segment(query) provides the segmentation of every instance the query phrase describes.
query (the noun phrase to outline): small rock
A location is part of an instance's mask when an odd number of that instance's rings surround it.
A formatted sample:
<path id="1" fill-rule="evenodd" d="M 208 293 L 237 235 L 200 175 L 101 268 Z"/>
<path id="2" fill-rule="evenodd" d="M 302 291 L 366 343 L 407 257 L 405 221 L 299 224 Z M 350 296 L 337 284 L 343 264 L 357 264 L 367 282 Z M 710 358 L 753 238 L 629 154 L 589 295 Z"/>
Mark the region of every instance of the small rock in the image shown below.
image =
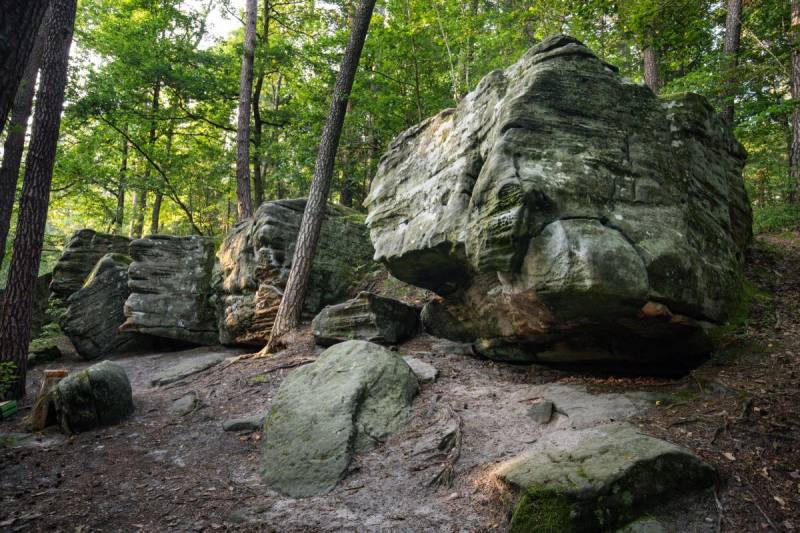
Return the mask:
<path id="1" fill-rule="evenodd" d="M 266 415 L 262 413 L 249 418 L 231 419 L 224 421 L 222 426 L 224 431 L 234 432 L 239 431 L 256 431 L 263 428 Z"/>
<path id="2" fill-rule="evenodd" d="M 403 358 L 421 383 L 427 383 L 435 381 L 438 376 L 438 371 L 434 366 L 414 357 L 408 356 L 403 357 Z"/>
<path id="3" fill-rule="evenodd" d="M 530 417 L 539 424 L 546 424 L 550 422 L 554 408 L 554 405 L 552 401 L 545 400 L 543 401 L 539 401 L 531 405 L 527 412 L 528 416 Z"/>
<path id="4" fill-rule="evenodd" d="M 191 392 L 174 401 L 169 410 L 173 414 L 180 416 L 184 416 L 194 411 L 199 406 L 199 401 L 196 393 Z"/>

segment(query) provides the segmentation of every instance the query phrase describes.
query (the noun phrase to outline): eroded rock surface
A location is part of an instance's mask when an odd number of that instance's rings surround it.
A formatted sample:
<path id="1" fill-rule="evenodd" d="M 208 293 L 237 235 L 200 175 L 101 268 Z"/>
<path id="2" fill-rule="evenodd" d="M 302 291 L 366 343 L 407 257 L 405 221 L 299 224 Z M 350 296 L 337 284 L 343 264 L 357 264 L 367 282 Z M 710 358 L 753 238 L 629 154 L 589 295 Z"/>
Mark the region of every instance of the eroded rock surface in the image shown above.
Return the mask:
<path id="1" fill-rule="evenodd" d="M 130 292 L 128 286 L 128 269 L 131 259 L 127 256 L 119 254 L 108 254 L 99 260 L 87 278 L 83 287 L 69 296 L 66 302 L 67 309 L 61 320 L 61 326 L 64 332 L 70 339 L 80 355 L 86 359 L 92 359 L 106 355 L 113 351 L 135 348 L 137 343 L 143 340 L 141 335 L 128 332 L 120 332 L 119 328 L 125 320 L 123 309 Z"/>
<path id="2" fill-rule="evenodd" d="M 400 428 L 409 418 L 411 402 L 419 390 L 418 381 L 409 367 L 400 356 L 376 344 L 363 341 L 347 341 L 327 349 L 318 360 L 291 373 L 281 385 L 264 426 L 263 471 L 265 480 L 271 488 L 293 497 L 304 497 L 331 491 L 344 475 L 355 451 L 369 449 Z"/>
<path id="3" fill-rule="evenodd" d="M 397 300 L 383 297 L 367 292 L 360 292 L 357 297 L 339 304 L 326 307 L 313 319 L 312 328 L 315 340 L 319 344 L 327 346 L 343 341 L 356 339 L 379 343 L 394 344 L 404 341 L 419 332 L 419 313 L 417 309 Z"/>
<path id="4" fill-rule="evenodd" d="M 130 254 L 133 260 L 128 270 L 130 295 L 125 302 L 124 311 L 126 320 L 120 329 L 202 345 L 218 344 L 218 335 L 213 297 L 214 247 L 212 239 L 195 236 L 183 237 L 156 235 L 133 241 L 130 245 Z"/>
<path id="5" fill-rule="evenodd" d="M 505 360 L 568 362 L 623 361 L 653 367 L 691 362 L 710 349 L 703 326 L 723 321 L 738 299 L 743 252 L 751 236 L 751 215 L 741 175 L 746 153 L 705 99 L 693 94 L 659 101 L 649 89 L 626 80 L 573 37 L 555 36 L 544 40 L 506 70 L 492 72 L 453 109 L 448 109 L 399 135 L 391 144 L 380 165 L 368 198 L 368 225 L 377 256 L 396 278 L 434 291 L 445 298 L 422 314 L 428 330 L 462 340 L 468 335 L 482 355 Z"/>
<path id="6" fill-rule="evenodd" d="M 131 241 L 127 236 L 100 233 L 90 229 L 83 229 L 78 231 L 70 238 L 53 270 L 50 289 L 54 297 L 65 299 L 73 293 L 83 287 L 85 280 L 100 259 L 107 254 L 112 253 L 128 255 L 128 247 Z"/>
<path id="7" fill-rule="evenodd" d="M 665 441 L 639 433 L 634 426 L 627 423 L 612 423 L 581 430 L 564 430 L 547 434 L 523 455 L 501 465 L 495 475 L 521 493 L 509 529 L 514 532 L 533 531 L 606 531 L 623 525 L 646 512 L 648 506 L 663 505 L 672 497 L 685 495 L 713 486 L 716 475 L 712 467 L 688 451 Z"/>
<path id="8" fill-rule="evenodd" d="M 219 328 L 221 341 L 226 344 L 264 345 L 269 335 L 291 267 L 295 244 L 305 206 L 305 199 L 271 201 L 260 206 L 253 217 L 237 224 L 226 237 L 218 254 L 222 276 L 222 290 Z M 341 301 L 360 274 L 371 268 L 373 251 L 364 224 L 354 212 L 330 204 L 323 224 L 305 302 L 305 312 L 311 314 L 320 310 L 323 306 Z"/>
<path id="9" fill-rule="evenodd" d="M 60 424 L 66 433 L 75 433 L 101 426 L 106 426 L 118 423 L 132 413 L 134 409 L 131 386 L 125 371 L 121 366 L 107 359 L 84 370 L 69 375 L 59 382 L 53 393 L 53 401 Z"/>

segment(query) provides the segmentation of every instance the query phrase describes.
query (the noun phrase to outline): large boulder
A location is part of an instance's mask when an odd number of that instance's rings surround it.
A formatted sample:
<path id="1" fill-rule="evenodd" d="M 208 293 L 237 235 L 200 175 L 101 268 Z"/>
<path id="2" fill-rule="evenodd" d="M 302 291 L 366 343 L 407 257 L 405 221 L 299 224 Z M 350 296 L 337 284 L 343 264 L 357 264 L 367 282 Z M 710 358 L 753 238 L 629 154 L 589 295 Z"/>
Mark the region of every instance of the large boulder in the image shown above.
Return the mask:
<path id="1" fill-rule="evenodd" d="M 75 433 L 101 426 L 106 426 L 118 423 L 132 413 L 134 409 L 131 386 L 125 371 L 121 366 L 113 362 L 107 360 L 96 364 L 84 370 L 69 375 L 59 382 L 53 393 L 53 403 L 59 422 L 66 433 Z"/>
<path id="2" fill-rule="evenodd" d="M 613 423 L 580 430 L 563 430 L 548 434 L 521 456 L 504 462 L 495 473 L 499 479 L 520 493 L 509 529 L 513 532 L 548 531 L 567 531 L 578 532 L 611 531 L 646 513 L 649 508 L 664 505 L 669 499 L 705 489 L 714 484 L 716 476 L 712 467 L 690 452 L 673 444 L 640 433 L 629 423 Z"/>
<path id="3" fill-rule="evenodd" d="M 66 299 L 69 295 L 83 287 L 85 280 L 99 260 L 108 253 L 128 254 L 128 247 L 131 241 L 127 236 L 99 233 L 90 229 L 83 229 L 74 233 L 65 246 L 64 250 L 53 269 L 50 290 L 55 298 Z"/>
<path id="4" fill-rule="evenodd" d="M 306 497 L 330 491 L 345 474 L 354 452 L 371 448 L 401 427 L 408 420 L 412 400 L 419 390 L 418 381 L 405 361 L 396 354 L 378 345 L 363 341 L 347 341 L 327 349 L 317 361 L 291 373 L 281 385 L 264 426 L 263 473 L 268 486 L 282 493 L 295 497 Z"/>
<path id="5" fill-rule="evenodd" d="M 269 202 L 261 205 L 252 217 L 237 224 L 226 237 L 218 254 L 222 278 L 219 326 L 221 341 L 226 344 L 264 345 L 269 335 L 291 267 L 296 241 L 306 202 L 304 198 Z M 312 315 L 326 305 L 341 301 L 361 273 L 371 268 L 373 251 L 365 226 L 357 213 L 339 206 L 328 205 L 315 256 L 305 302 L 305 313 Z"/>
<path id="6" fill-rule="evenodd" d="M 212 239 L 198 236 L 178 237 L 174 236 L 155 235 L 133 241 L 130 245 L 130 254 L 133 259 L 128 271 L 130 295 L 124 305 L 125 322 L 121 326 L 121 331 L 132 331 L 197 344 L 215 344 L 219 343 L 213 298 L 214 244 Z"/>
<path id="7" fill-rule="evenodd" d="M 568 362 L 618 361 L 652 367 L 693 362 L 709 349 L 705 327 L 724 321 L 739 296 L 743 252 L 751 236 L 751 214 L 741 174 L 746 155 L 729 128 L 702 97 L 691 94 L 660 101 L 649 89 L 626 80 L 573 37 L 556 36 L 545 39 L 506 70 L 489 73 L 454 109 L 448 109 L 399 135 L 391 144 L 380 164 L 368 197 L 368 223 L 377 258 L 400 280 L 436 291 L 444 299 L 429 310 L 430 329 L 469 335 L 482 355 L 505 360 Z"/>
<path id="8" fill-rule="evenodd" d="M 128 268 L 132 258 L 119 254 L 108 254 L 99 260 L 87 278 L 83 287 L 69 296 L 66 301 L 67 309 L 61 320 L 61 328 L 70 339 L 80 355 L 86 359 L 92 359 L 106 355 L 111 351 L 132 349 L 142 340 L 139 334 L 127 332 L 120 332 L 119 328 L 125 320 L 123 309 L 130 292 L 128 286 Z"/>
<path id="9" fill-rule="evenodd" d="M 404 341 L 419 331 L 419 313 L 417 309 L 397 300 L 383 297 L 367 292 L 360 292 L 356 297 L 339 304 L 326 307 L 315 317 L 312 323 L 313 335 L 317 343 L 326 346 L 354 339 L 387 344 L 394 344 Z"/>

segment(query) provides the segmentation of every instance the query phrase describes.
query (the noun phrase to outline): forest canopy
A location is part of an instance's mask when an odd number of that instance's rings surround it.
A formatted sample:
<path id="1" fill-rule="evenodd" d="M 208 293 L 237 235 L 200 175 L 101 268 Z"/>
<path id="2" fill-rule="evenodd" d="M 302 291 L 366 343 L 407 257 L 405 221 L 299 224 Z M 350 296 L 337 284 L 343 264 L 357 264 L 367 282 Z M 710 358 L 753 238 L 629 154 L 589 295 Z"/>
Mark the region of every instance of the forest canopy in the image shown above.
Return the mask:
<path id="1" fill-rule="evenodd" d="M 797 223 L 799 211 L 788 199 L 795 186 L 788 168 L 792 131 L 790 3 L 782 0 L 745 0 L 740 13 L 741 36 L 734 64 L 724 51 L 727 3 L 704 0 L 545 0 L 531 3 L 517 0 L 388 0 L 377 3 L 351 96 L 334 171 L 331 200 L 360 210 L 372 177 L 389 141 L 401 131 L 456 103 L 490 71 L 506 66 L 547 35 L 567 32 L 580 40 L 631 80 L 645 82 L 647 52 L 652 50 L 661 95 L 692 91 L 706 96 L 719 110 L 733 102 L 735 131 L 749 155 L 744 177 L 754 209 L 756 230 L 785 228 Z M 236 220 L 236 130 L 244 23 L 243 3 L 229 0 L 82 0 L 78 6 L 63 120 L 54 172 L 42 271 L 50 268 L 67 236 L 84 226 L 134 236 L 151 233 L 224 235 Z M 262 0 L 258 4 L 250 137 L 250 172 L 254 207 L 268 200 L 307 195 L 321 132 L 355 2 L 348 1 Z"/>

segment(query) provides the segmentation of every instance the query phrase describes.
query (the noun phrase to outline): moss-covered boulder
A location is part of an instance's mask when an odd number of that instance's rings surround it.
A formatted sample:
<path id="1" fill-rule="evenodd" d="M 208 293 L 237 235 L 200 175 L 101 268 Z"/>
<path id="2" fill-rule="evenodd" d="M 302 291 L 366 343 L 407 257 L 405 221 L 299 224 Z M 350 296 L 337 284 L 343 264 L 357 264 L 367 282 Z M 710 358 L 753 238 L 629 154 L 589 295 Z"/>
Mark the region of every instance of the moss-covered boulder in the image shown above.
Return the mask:
<path id="1" fill-rule="evenodd" d="M 400 428 L 410 416 L 410 404 L 420 388 L 413 372 L 400 356 L 376 344 L 355 340 L 338 344 L 326 350 L 317 361 L 290 374 L 280 387 L 264 426 L 263 459 L 262 464 L 264 479 L 269 487 L 293 497 L 306 497 L 331 491 L 344 475 L 354 453 L 372 447 Z"/>
<path id="2" fill-rule="evenodd" d="M 252 218 L 240 222 L 227 234 L 218 254 L 222 279 L 219 318 L 220 339 L 225 344 L 263 345 L 267 341 L 279 305 L 292 263 L 296 241 L 306 203 L 304 198 L 267 202 L 259 207 Z M 326 305 L 340 302 L 362 275 L 373 268 L 373 251 L 362 216 L 352 210 L 329 204 L 326 213 L 311 272 L 304 308 L 305 313 L 312 316 Z"/>
<path id="3" fill-rule="evenodd" d="M 665 441 L 639 433 L 634 426 L 626 423 L 612 423 L 581 430 L 566 430 L 550 433 L 520 457 L 504 463 L 495 474 L 520 495 L 513 511 L 510 531 L 520 533 L 588 532 L 613 530 L 646 513 L 649 507 L 663 504 L 673 497 L 686 495 L 711 487 L 717 478 L 712 467 L 688 451 Z"/>
<path id="4" fill-rule="evenodd" d="M 348 340 L 362 340 L 384 344 L 396 344 L 409 338 L 419 332 L 419 313 L 417 309 L 397 300 L 383 297 L 367 292 L 360 292 L 356 297 L 339 304 L 326 307 L 312 321 L 312 330 L 316 343 L 327 346 Z"/>
<path id="5" fill-rule="evenodd" d="M 38 337 L 30 342 L 28 350 L 27 363 L 29 368 L 55 361 L 64 357 L 78 357 L 78 352 L 74 345 L 68 336 L 64 334 L 60 327 L 56 323 L 51 323 L 44 326 L 40 332 Z"/>
<path id="6" fill-rule="evenodd" d="M 610 362 L 654 368 L 697 363 L 709 350 L 706 328 L 724 321 L 736 301 L 745 249 L 751 236 L 751 214 L 741 174 L 746 154 L 728 126 L 703 97 L 691 94 L 660 101 L 647 87 L 630 82 L 573 37 L 559 35 L 545 39 L 508 68 L 490 73 L 459 104 L 403 132 L 391 143 L 378 168 L 367 199 L 368 223 L 377 258 L 400 280 L 435 291 L 443 299 L 425 313 L 429 330 L 461 340 L 469 334 L 481 354 L 495 359 L 563 363 Z M 658 304 L 665 312 L 655 315 L 647 312 Z"/>
<path id="7" fill-rule="evenodd" d="M 116 424 L 131 414 L 134 409 L 131 386 L 125 371 L 121 366 L 113 362 L 107 360 L 96 364 L 84 370 L 69 375 L 59 382 L 53 393 L 53 402 L 59 422 L 65 432 L 74 433 L 85 431 L 96 427 Z"/>
<path id="8" fill-rule="evenodd" d="M 121 254 L 107 254 L 99 260 L 87 278 L 82 288 L 70 295 L 66 301 L 67 309 L 61 319 L 61 327 L 72 342 L 81 356 L 86 359 L 93 359 L 107 355 L 115 351 L 134 349 L 147 340 L 137 333 L 120 332 L 119 328 L 125 320 L 123 308 L 130 293 L 128 286 L 128 268 L 132 258 Z"/>

